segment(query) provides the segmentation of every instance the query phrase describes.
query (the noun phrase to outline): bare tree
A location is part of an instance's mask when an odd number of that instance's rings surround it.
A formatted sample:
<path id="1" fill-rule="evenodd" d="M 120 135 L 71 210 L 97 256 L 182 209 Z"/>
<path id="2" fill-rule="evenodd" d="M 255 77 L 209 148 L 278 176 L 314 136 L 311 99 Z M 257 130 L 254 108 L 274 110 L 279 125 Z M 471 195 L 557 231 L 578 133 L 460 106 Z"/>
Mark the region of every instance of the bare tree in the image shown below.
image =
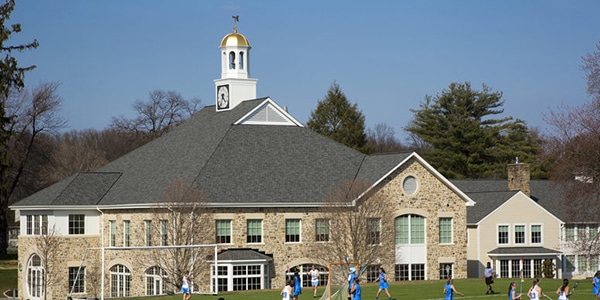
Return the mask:
<path id="1" fill-rule="evenodd" d="M 583 64 L 582 69 L 585 73 L 587 80 L 588 89 L 587 90 L 590 95 L 596 95 L 596 97 L 600 96 L 600 41 L 596 46 L 596 51 L 589 53 L 582 58 Z"/>
<path id="2" fill-rule="evenodd" d="M 60 252 L 61 241 L 57 235 L 55 225 L 46 232 L 42 232 L 42 234 L 35 237 L 35 243 L 38 255 L 41 259 L 42 267 L 44 271 L 43 280 L 43 289 L 44 299 L 47 299 L 48 293 L 50 288 L 58 283 L 60 278 L 60 268 L 57 259 L 58 255 Z"/>
<path id="3" fill-rule="evenodd" d="M 325 224 L 329 224 L 329 243 L 319 244 L 317 251 L 319 257 L 332 261 L 344 261 L 348 258 L 353 261 L 359 262 L 364 265 L 379 263 L 380 259 L 389 255 L 389 249 L 384 246 L 393 241 L 393 232 L 389 230 L 382 230 L 382 228 L 390 228 L 390 223 L 393 219 L 389 205 L 376 197 L 373 192 L 362 195 L 371 185 L 365 181 L 358 180 L 347 182 L 341 185 L 327 197 L 326 204 L 318 214 L 318 219 Z"/>
<path id="4" fill-rule="evenodd" d="M 189 101 L 185 100 L 179 92 L 171 91 L 155 90 L 149 93 L 149 100 L 145 102 L 137 99 L 132 106 L 137 114 L 134 118 L 127 118 L 123 116 L 117 117 L 113 117 L 110 127 L 116 129 L 124 131 L 140 133 L 148 136 L 152 139 L 158 137 L 183 122 L 200 108 L 200 100 L 196 98 Z"/>
<path id="5" fill-rule="evenodd" d="M 182 181 L 173 181 L 166 189 L 163 204 L 153 212 L 152 223 L 153 237 L 151 246 L 187 246 L 205 244 L 214 236 L 214 226 L 205 226 L 210 220 L 206 211 L 206 197 L 202 192 L 193 187 L 190 183 Z M 203 266 L 208 255 L 213 255 L 212 249 L 186 248 L 159 248 L 151 252 L 150 256 L 143 259 L 162 269 L 168 275 L 163 279 L 176 288 L 181 288 L 181 279 L 185 271 L 189 270 L 191 279 L 209 270 Z"/>
<path id="6" fill-rule="evenodd" d="M 27 193 L 19 193 L 19 188 L 25 188 L 21 179 L 27 173 L 39 139 L 46 134 L 52 134 L 66 125 L 66 121 L 58 115 L 62 102 L 57 93 L 58 83 L 43 83 L 31 90 L 21 89 L 5 98 L 1 98 L 1 104 L 12 121 L 3 129 L 11 133 L 8 142 L 3 149 L 6 159 L 2 164 L 2 192 L 0 196 L 0 253 L 4 252 L 7 239 L 6 232 L 8 216 L 8 205 L 19 199 L 14 194 L 22 195 Z"/>
<path id="7" fill-rule="evenodd" d="M 394 129 L 388 125 L 384 123 L 377 123 L 374 128 L 369 128 L 367 131 L 367 143 L 369 146 L 369 148 L 374 150 L 374 153 L 394 153 L 410 151 L 409 147 L 405 146 L 396 138 Z"/>

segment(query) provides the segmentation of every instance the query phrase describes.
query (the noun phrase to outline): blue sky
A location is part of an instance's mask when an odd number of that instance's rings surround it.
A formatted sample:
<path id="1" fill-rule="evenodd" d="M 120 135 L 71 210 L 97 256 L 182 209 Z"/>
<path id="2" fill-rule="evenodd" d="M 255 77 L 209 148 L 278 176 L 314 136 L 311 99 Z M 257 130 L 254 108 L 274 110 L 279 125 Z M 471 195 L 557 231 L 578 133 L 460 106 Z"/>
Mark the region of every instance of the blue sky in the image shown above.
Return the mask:
<path id="1" fill-rule="evenodd" d="M 409 109 L 417 109 L 426 95 L 437 95 L 451 83 L 468 81 L 479 90 L 483 82 L 494 91 L 503 91 L 505 115 L 523 119 L 531 127 L 548 128 L 542 116 L 562 104 L 577 105 L 590 100 L 581 66 L 581 57 L 593 51 L 600 40 L 600 1 L 507 0 L 469 1 L 207 1 L 94 1 L 66 0 L 44 1 L 23 0 L 18 2 L 9 23 L 21 23 L 23 31 L 12 38 L 14 43 L 39 39 L 39 49 L 16 55 L 22 65 L 36 64 L 38 68 L 26 75 L 26 84 L 31 87 L 43 82 L 60 82 L 59 93 L 63 99 L 62 116 L 68 120 L 70 129 L 105 128 L 115 116 L 135 116 L 132 105 L 135 100 L 147 100 L 149 92 L 157 89 L 178 91 L 187 99 L 199 97 L 204 105 L 214 105 L 214 80 L 220 77 L 219 43 L 224 36 L 232 31 L 232 15 L 240 15 L 238 30 L 248 38 L 252 46 L 250 54 L 250 76 L 258 79 L 258 97 L 269 96 L 304 124 L 335 80 L 351 102 L 356 103 L 365 116 L 368 128 L 382 122 L 391 126 L 402 139 L 405 135 L 402 130 L 414 116 Z"/>

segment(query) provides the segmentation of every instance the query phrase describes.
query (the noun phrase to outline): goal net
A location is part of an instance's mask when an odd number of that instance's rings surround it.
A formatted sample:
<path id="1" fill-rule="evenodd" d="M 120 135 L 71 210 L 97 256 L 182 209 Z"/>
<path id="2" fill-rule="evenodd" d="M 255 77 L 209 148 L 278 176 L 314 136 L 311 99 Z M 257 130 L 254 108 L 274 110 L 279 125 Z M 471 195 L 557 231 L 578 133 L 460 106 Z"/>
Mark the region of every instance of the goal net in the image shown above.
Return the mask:
<path id="1" fill-rule="evenodd" d="M 359 269 L 359 264 L 355 262 L 332 262 L 328 264 L 328 273 L 327 284 L 324 292 L 320 300 L 346 300 L 348 293 L 348 279 L 352 269 L 355 271 Z"/>
<path id="2" fill-rule="evenodd" d="M 217 294 L 217 246 L 213 244 L 203 245 L 154 246 L 87 248 L 82 258 L 79 268 L 75 268 L 71 276 L 74 280 L 75 284 L 70 285 L 69 298 L 103 299 L 107 297 L 132 297 L 162 295 L 180 293 L 183 272 L 189 271 L 190 283 L 190 291 L 194 294 Z M 134 280 L 134 276 L 141 276 L 143 280 Z M 81 287 L 76 284 L 80 283 Z"/>

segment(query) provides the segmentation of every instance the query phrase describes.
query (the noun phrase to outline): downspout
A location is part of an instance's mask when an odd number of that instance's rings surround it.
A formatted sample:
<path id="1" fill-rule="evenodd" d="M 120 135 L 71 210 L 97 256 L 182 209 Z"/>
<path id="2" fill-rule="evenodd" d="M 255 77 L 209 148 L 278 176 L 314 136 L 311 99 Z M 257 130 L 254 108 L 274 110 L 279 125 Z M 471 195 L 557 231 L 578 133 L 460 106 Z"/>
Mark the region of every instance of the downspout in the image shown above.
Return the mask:
<path id="1" fill-rule="evenodd" d="M 104 268 L 105 262 L 105 257 L 104 236 L 104 214 L 97 205 L 96 209 L 101 213 L 101 288 L 102 286 L 101 292 L 101 296 L 100 300 L 104 300 L 104 293 L 105 285 L 104 287 L 105 276 L 105 272 Z"/>

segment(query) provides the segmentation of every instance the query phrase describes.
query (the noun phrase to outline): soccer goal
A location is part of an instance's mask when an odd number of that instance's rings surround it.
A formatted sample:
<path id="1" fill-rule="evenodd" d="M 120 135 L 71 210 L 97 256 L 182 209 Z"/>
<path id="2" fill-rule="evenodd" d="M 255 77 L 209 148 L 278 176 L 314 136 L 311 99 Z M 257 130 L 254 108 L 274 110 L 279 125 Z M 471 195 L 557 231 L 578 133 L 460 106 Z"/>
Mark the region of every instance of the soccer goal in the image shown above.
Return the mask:
<path id="1" fill-rule="evenodd" d="M 70 287 L 68 298 L 76 299 L 75 295 L 84 293 L 82 286 L 85 282 L 87 299 L 98 298 L 104 300 L 106 292 L 111 297 L 150 296 L 179 293 L 179 287 L 182 280 L 181 275 L 184 271 L 189 270 L 191 282 L 190 289 L 193 294 L 204 294 L 217 295 L 217 268 L 217 244 L 202 244 L 200 245 L 159 246 L 120 247 L 103 247 L 89 248 L 85 250 L 78 269 L 73 273 L 74 283 Z M 131 280 L 135 276 L 144 277 L 143 284 L 135 284 L 138 280 Z M 125 262 L 126 266 L 117 262 Z"/>
<path id="2" fill-rule="evenodd" d="M 359 270 L 359 264 L 356 262 L 332 262 L 328 264 L 328 272 L 327 284 L 324 292 L 320 300 L 346 300 L 348 292 L 348 279 L 352 268 L 355 270 Z"/>

